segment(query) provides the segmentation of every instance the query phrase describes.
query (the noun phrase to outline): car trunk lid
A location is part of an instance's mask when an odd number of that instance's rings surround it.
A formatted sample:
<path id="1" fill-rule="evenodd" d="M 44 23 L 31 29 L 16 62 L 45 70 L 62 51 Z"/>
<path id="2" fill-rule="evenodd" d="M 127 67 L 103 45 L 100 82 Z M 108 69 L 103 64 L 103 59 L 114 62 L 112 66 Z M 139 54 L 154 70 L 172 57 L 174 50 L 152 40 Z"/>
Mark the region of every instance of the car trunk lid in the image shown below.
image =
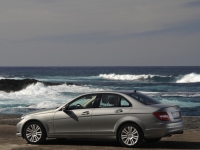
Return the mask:
<path id="1" fill-rule="evenodd" d="M 165 112 L 167 113 L 169 117 L 171 122 L 174 122 L 182 120 L 182 117 L 180 107 L 177 105 L 173 105 L 161 104 L 158 104 L 154 105 L 154 107 L 159 108 L 156 112 Z"/>

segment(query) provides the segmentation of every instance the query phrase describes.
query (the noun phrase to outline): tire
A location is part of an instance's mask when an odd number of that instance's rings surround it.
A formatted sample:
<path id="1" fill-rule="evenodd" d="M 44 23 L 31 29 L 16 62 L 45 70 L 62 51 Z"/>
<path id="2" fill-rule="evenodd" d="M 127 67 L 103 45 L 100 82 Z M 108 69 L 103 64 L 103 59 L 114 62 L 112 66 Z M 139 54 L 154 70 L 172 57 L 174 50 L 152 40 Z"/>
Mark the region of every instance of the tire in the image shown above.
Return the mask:
<path id="1" fill-rule="evenodd" d="M 46 133 L 45 129 L 41 123 L 34 121 L 29 123 L 25 126 L 23 133 L 24 137 L 28 143 L 33 144 L 39 144 L 45 141 L 47 136 L 46 137 Z"/>
<path id="2" fill-rule="evenodd" d="M 143 139 L 147 142 L 150 143 L 154 143 L 159 141 L 163 138 L 161 137 L 162 138 L 158 138 L 148 139 Z"/>
<path id="3" fill-rule="evenodd" d="M 122 126 L 119 130 L 118 135 L 118 139 L 121 144 L 122 145 L 129 148 L 136 147 L 138 147 L 143 141 L 143 133 L 139 127 L 135 124 L 134 124 L 128 123 L 130 124 L 126 124 Z"/>

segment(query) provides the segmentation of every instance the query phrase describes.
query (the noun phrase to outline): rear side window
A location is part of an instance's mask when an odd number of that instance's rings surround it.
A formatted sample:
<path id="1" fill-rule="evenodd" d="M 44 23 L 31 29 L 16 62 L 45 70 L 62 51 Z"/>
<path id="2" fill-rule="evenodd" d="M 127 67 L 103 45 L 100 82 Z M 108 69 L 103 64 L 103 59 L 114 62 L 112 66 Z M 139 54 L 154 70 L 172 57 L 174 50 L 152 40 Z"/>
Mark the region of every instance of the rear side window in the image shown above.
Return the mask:
<path id="1" fill-rule="evenodd" d="M 130 107 L 131 105 L 127 100 L 119 95 L 113 94 L 102 94 L 101 99 L 100 99 L 98 108 L 113 107 Z"/>
<path id="2" fill-rule="evenodd" d="M 137 100 L 146 105 L 150 105 L 162 103 L 146 95 L 139 93 L 133 93 L 128 96 L 130 96 Z"/>
<path id="3" fill-rule="evenodd" d="M 131 105 L 130 104 L 125 98 L 121 97 L 120 104 L 121 107 L 130 107 Z"/>
<path id="4" fill-rule="evenodd" d="M 99 108 L 100 106 L 100 108 L 107 107 L 118 107 L 119 96 L 111 94 L 103 94 L 100 100 Z"/>

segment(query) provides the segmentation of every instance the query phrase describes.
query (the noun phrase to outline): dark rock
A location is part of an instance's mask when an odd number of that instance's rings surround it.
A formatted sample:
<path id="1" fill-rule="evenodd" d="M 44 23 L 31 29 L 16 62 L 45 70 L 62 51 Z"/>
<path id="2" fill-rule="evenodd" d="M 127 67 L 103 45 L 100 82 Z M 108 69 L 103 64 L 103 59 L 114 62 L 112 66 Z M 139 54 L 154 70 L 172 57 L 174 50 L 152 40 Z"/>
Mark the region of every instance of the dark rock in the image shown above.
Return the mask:
<path id="1" fill-rule="evenodd" d="M 1 79 L 0 82 L 0 91 L 11 92 L 19 91 L 23 89 L 32 84 L 36 84 L 38 82 L 42 83 L 46 86 L 52 86 L 64 84 L 64 83 L 57 83 L 47 82 L 43 82 L 33 79 L 25 79 L 21 80 L 7 79 Z M 77 84 L 69 83 L 65 83 L 67 85 L 79 85 Z"/>

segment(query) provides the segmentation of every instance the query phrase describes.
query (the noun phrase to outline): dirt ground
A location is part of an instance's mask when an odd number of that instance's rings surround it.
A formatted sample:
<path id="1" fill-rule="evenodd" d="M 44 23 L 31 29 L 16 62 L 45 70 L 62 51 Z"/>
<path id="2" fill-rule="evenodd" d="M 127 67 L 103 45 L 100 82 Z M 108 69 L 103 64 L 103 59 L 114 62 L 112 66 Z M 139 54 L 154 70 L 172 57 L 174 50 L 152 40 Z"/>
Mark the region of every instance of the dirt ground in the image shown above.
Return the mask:
<path id="1" fill-rule="evenodd" d="M 0 150 L 52 150 L 60 150 L 64 149 L 71 150 L 92 150 L 90 149 L 98 150 L 102 149 L 109 150 L 119 150 L 128 149 L 121 146 L 117 141 L 113 140 L 100 140 L 86 139 L 88 140 L 82 139 L 69 139 L 63 140 L 51 139 L 47 139 L 47 140 L 44 144 L 40 145 L 34 145 L 28 144 L 25 140 L 20 137 L 16 137 L 15 133 L 17 128 L 13 125 L 0 125 Z M 198 149 L 200 150 L 200 131 L 198 130 L 186 130 L 184 134 L 180 135 L 174 135 L 171 137 L 164 137 L 160 142 L 154 143 L 143 143 L 140 148 L 135 148 L 135 150 L 141 149 L 144 150 L 169 150 L 188 149 L 186 150 Z"/>

